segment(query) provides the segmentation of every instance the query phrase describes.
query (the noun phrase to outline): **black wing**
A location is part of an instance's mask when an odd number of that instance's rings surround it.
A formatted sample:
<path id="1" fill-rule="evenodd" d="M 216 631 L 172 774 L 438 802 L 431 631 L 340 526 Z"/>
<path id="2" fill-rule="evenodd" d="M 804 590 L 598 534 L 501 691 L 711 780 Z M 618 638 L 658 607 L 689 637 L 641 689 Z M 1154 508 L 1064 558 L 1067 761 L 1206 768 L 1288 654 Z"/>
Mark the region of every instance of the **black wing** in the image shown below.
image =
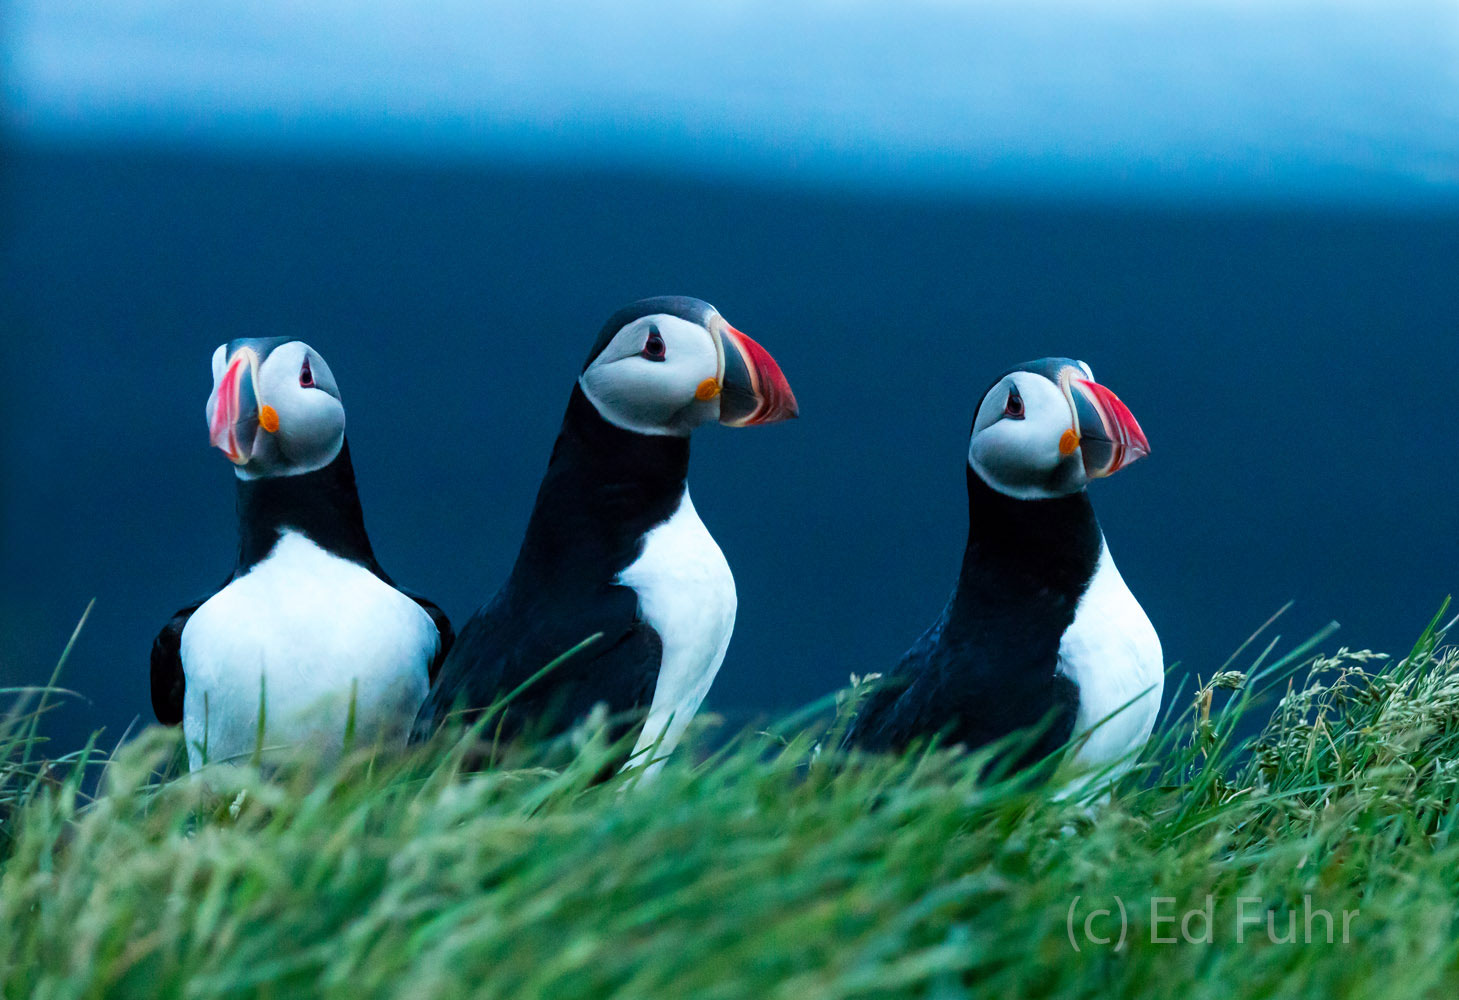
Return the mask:
<path id="1" fill-rule="evenodd" d="M 182 633 L 191 616 L 208 598 L 203 598 L 178 611 L 157 635 L 152 648 L 150 662 L 150 680 L 152 705 L 158 721 L 165 725 L 179 725 L 182 721 L 185 690 L 185 676 L 180 654 L 180 645 Z"/>
<path id="2" fill-rule="evenodd" d="M 921 636 L 903 656 L 894 671 L 879 680 L 858 706 L 842 742 L 843 747 L 885 752 L 902 750 L 918 736 L 931 737 L 948 724 L 948 716 L 933 717 L 939 708 L 944 714 L 951 706 L 936 697 L 938 693 L 932 663 L 938 655 L 942 625 L 940 620 Z"/>
<path id="3" fill-rule="evenodd" d="M 863 696 L 845 733 L 842 742 L 842 748 L 856 747 L 868 750 L 883 750 L 901 746 L 908 740 L 904 733 L 893 733 L 894 711 L 897 703 L 908 687 L 907 678 L 892 676 L 876 681 L 871 691 Z"/>
<path id="4" fill-rule="evenodd" d="M 526 732 L 535 738 L 549 738 L 587 717 L 599 703 L 605 706 L 610 720 L 609 739 L 616 741 L 641 721 L 651 703 L 663 654 L 659 635 L 646 623 L 635 619 L 616 634 L 606 631 L 594 632 L 600 637 L 517 695 L 507 709 L 504 730 L 508 734 Z M 524 674 L 520 683 L 531 683 L 534 672 Z"/>
<path id="5" fill-rule="evenodd" d="M 1005 701 L 1002 697 L 1014 692 L 980 692 L 970 698 L 967 691 L 951 692 L 928 676 L 890 678 L 865 698 L 841 745 L 879 752 L 900 752 L 916 741 L 942 736 L 944 745 L 961 745 L 972 751 L 1027 730 L 1032 740 L 1013 743 L 1012 769 L 1019 770 L 1039 762 L 1065 745 L 1072 734 L 1078 707 L 1078 688 L 1069 678 L 1056 674 L 1036 685 L 1018 686 L 1017 694 Z"/>
<path id="6" fill-rule="evenodd" d="M 900 751 L 919 739 L 944 738 L 944 745 L 960 744 L 972 751 L 1026 730 L 1032 741 L 1012 744 L 1018 755 L 1011 762 L 1015 771 L 1039 762 L 1066 744 L 1073 731 L 1079 700 L 1077 685 L 1056 670 L 1056 663 L 1028 662 L 999 663 L 992 669 L 986 658 L 944 641 L 937 625 L 906 653 L 895 672 L 864 699 L 843 741 L 843 746 L 875 751 Z"/>
<path id="7" fill-rule="evenodd" d="M 561 733 L 603 702 L 611 716 L 622 716 L 647 707 L 656 683 L 663 648 L 656 632 L 637 617 L 637 596 L 631 589 L 615 586 L 580 601 L 554 602 L 552 608 L 526 607 L 502 594 L 466 624 L 417 719 L 415 739 L 427 738 L 452 710 L 464 710 L 467 719 L 514 694 L 501 728 L 506 736 L 528 731 L 540 738 Z M 596 639 L 538 678 L 544 668 L 594 635 Z"/>
<path id="8" fill-rule="evenodd" d="M 396 588 L 402 593 L 420 606 L 430 617 L 435 626 L 439 636 L 439 647 L 436 655 L 429 667 L 429 680 L 434 683 L 446 658 L 450 652 L 455 642 L 455 632 L 448 617 L 440 608 L 427 598 L 402 588 Z"/>

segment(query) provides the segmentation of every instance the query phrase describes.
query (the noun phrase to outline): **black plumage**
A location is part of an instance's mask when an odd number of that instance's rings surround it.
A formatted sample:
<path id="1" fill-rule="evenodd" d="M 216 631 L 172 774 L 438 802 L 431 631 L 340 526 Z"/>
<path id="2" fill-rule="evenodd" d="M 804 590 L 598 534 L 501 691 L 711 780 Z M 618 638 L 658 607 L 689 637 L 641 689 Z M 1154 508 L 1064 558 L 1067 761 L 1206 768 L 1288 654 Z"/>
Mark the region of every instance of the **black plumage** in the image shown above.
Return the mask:
<path id="1" fill-rule="evenodd" d="M 641 300 L 619 310 L 602 326 L 582 366 L 588 377 L 626 329 L 643 336 L 628 352 L 603 363 L 637 375 L 616 383 L 605 375 L 606 396 L 594 396 L 581 376 L 575 385 L 516 561 L 503 588 L 468 621 L 417 719 L 415 738 L 425 738 L 455 709 L 468 721 L 510 697 L 510 704 L 491 729 L 498 735 L 549 738 L 563 731 L 601 704 L 615 723 L 609 735 L 619 739 L 659 698 L 665 647 L 674 655 L 696 640 L 706 640 L 686 659 L 674 659 L 674 682 L 689 687 L 712 682 L 733 626 L 734 584 L 722 555 L 689 506 L 685 527 L 702 532 L 701 549 L 668 556 L 723 570 L 696 597 L 721 616 L 723 636 L 712 635 L 700 622 L 677 626 L 667 617 L 646 618 L 643 597 L 623 576 L 645 554 L 649 535 L 683 511 L 690 449 L 689 433 L 712 414 L 703 406 L 719 395 L 713 418 L 737 426 L 788 419 L 796 414 L 796 402 L 781 372 L 765 350 L 728 326 L 710 304 L 690 297 L 668 296 Z M 646 368 L 666 359 L 665 337 L 655 324 L 635 330 L 638 319 L 668 315 L 695 327 L 709 342 L 689 346 L 690 367 L 660 380 Z M 672 711 L 680 722 L 693 716 L 703 692 L 681 694 Z M 661 564 L 651 570 L 666 587 L 698 586 Z M 636 423 L 614 407 L 647 401 L 653 414 Z"/>
<path id="2" fill-rule="evenodd" d="M 647 708 L 656 686 L 661 656 L 660 638 L 639 615 L 637 593 L 614 581 L 642 552 L 643 536 L 672 515 L 684 494 L 689 458 L 688 438 L 634 433 L 607 422 L 575 385 L 530 518 L 523 544 L 506 584 L 466 625 L 419 715 L 415 735 L 423 739 L 456 707 L 469 719 L 530 680 L 548 664 L 593 635 L 600 637 L 515 697 L 501 727 L 506 734 L 516 733 L 528 719 L 536 735 L 549 735 L 566 728 L 600 702 L 616 717 Z M 610 319 L 615 329 L 632 319 Z"/>
<path id="3" fill-rule="evenodd" d="M 1058 671 L 1060 641 L 1072 622 L 1099 561 L 1104 539 L 1086 492 L 1044 499 L 1016 499 L 991 488 L 970 466 L 966 468 L 969 533 L 957 584 L 941 615 L 864 700 L 846 734 L 845 745 L 875 751 L 900 750 L 917 740 L 939 736 L 944 743 L 980 748 L 1026 728 L 1039 735 L 1012 763 L 1017 768 L 1043 759 L 1065 744 L 1072 733 L 1080 700 L 1077 685 Z M 1046 376 L 1072 361 L 1052 359 L 1018 368 Z"/>

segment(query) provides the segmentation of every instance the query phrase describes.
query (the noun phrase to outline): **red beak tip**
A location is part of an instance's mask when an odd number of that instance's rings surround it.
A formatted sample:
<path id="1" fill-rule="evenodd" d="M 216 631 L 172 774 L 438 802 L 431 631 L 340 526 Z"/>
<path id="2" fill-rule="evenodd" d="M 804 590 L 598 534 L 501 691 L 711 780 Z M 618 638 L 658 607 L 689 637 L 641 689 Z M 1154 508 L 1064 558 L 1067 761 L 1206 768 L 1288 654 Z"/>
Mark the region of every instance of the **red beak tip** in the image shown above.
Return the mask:
<path id="1" fill-rule="evenodd" d="M 785 397 L 779 407 L 783 419 L 798 419 L 799 415 L 799 409 L 798 402 L 793 394 L 790 390 L 787 383 L 784 387 Z"/>
<path id="2" fill-rule="evenodd" d="M 799 418 L 799 407 L 793 391 L 778 364 L 765 348 L 747 335 L 726 323 L 727 333 L 753 375 L 756 386 L 755 391 L 760 403 L 754 415 L 744 422 L 746 426 Z"/>

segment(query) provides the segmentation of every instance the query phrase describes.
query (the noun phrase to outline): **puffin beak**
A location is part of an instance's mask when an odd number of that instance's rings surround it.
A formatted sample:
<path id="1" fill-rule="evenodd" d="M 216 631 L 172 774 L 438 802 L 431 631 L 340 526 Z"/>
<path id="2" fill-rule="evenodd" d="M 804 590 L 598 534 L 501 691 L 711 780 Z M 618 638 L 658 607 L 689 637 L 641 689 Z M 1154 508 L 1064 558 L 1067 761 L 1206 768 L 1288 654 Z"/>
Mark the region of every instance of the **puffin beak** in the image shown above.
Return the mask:
<path id="1" fill-rule="evenodd" d="M 210 444 L 220 449 L 236 465 L 245 465 L 251 457 L 260 422 L 257 383 L 258 356 L 251 348 L 243 347 L 230 360 L 209 401 L 208 414 Z"/>
<path id="2" fill-rule="evenodd" d="M 1077 447 L 1080 451 L 1087 476 L 1091 479 L 1106 477 L 1151 452 L 1149 442 L 1132 413 L 1111 390 L 1084 377 L 1083 373 L 1071 368 L 1066 370 L 1062 379 L 1074 420 L 1073 432 L 1067 432 L 1060 448 L 1067 453 Z"/>
<path id="3" fill-rule="evenodd" d="M 778 365 L 767 351 L 751 338 L 725 323 L 719 332 L 723 357 L 723 376 L 720 383 L 720 423 L 737 427 L 774 422 L 798 417 L 798 407 L 792 390 Z"/>

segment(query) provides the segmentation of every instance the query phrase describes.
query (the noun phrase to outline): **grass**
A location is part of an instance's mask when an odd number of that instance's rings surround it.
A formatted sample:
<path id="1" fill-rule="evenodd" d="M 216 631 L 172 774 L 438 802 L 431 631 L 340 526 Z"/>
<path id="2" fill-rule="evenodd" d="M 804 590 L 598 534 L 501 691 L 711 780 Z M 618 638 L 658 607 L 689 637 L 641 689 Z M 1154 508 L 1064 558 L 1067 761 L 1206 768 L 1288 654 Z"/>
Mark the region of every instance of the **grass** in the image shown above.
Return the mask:
<path id="1" fill-rule="evenodd" d="M 937 749 L 893 759 L 813 754 L 817 730 L 746 734 L 705 758 L 679 753 L 652 782 L 594 781 L 608 748 L 588 733 L 573 763 L 549 769 L 520 756 L 488 774 L 462 771 L 467 744 L 445 738 L 404 760 L 358 756 L 322 775 L 218 767 L 207 782 L 156 777 L 177 751 L 176 734 L 152 729 L 90 768 L 101 789 L 88 798 L 79 754 L 65 767 L 35 765 L 34 715 L 14 712 L 0 731 L 0 803 L 0 995 L 7 997 L 479 997 L 838 998 L 1001 996 L 1301 997 L 1459 997 L 1459 654 L 1443 647 L 1437 618 L 1408 655 L 1391 659 L 1363 651 L 1256 648 L 1177 700 L 1145 762 L 1102 807 L 1055 801 L 1022 780 L 984 782 L 980 760 Z"/>

